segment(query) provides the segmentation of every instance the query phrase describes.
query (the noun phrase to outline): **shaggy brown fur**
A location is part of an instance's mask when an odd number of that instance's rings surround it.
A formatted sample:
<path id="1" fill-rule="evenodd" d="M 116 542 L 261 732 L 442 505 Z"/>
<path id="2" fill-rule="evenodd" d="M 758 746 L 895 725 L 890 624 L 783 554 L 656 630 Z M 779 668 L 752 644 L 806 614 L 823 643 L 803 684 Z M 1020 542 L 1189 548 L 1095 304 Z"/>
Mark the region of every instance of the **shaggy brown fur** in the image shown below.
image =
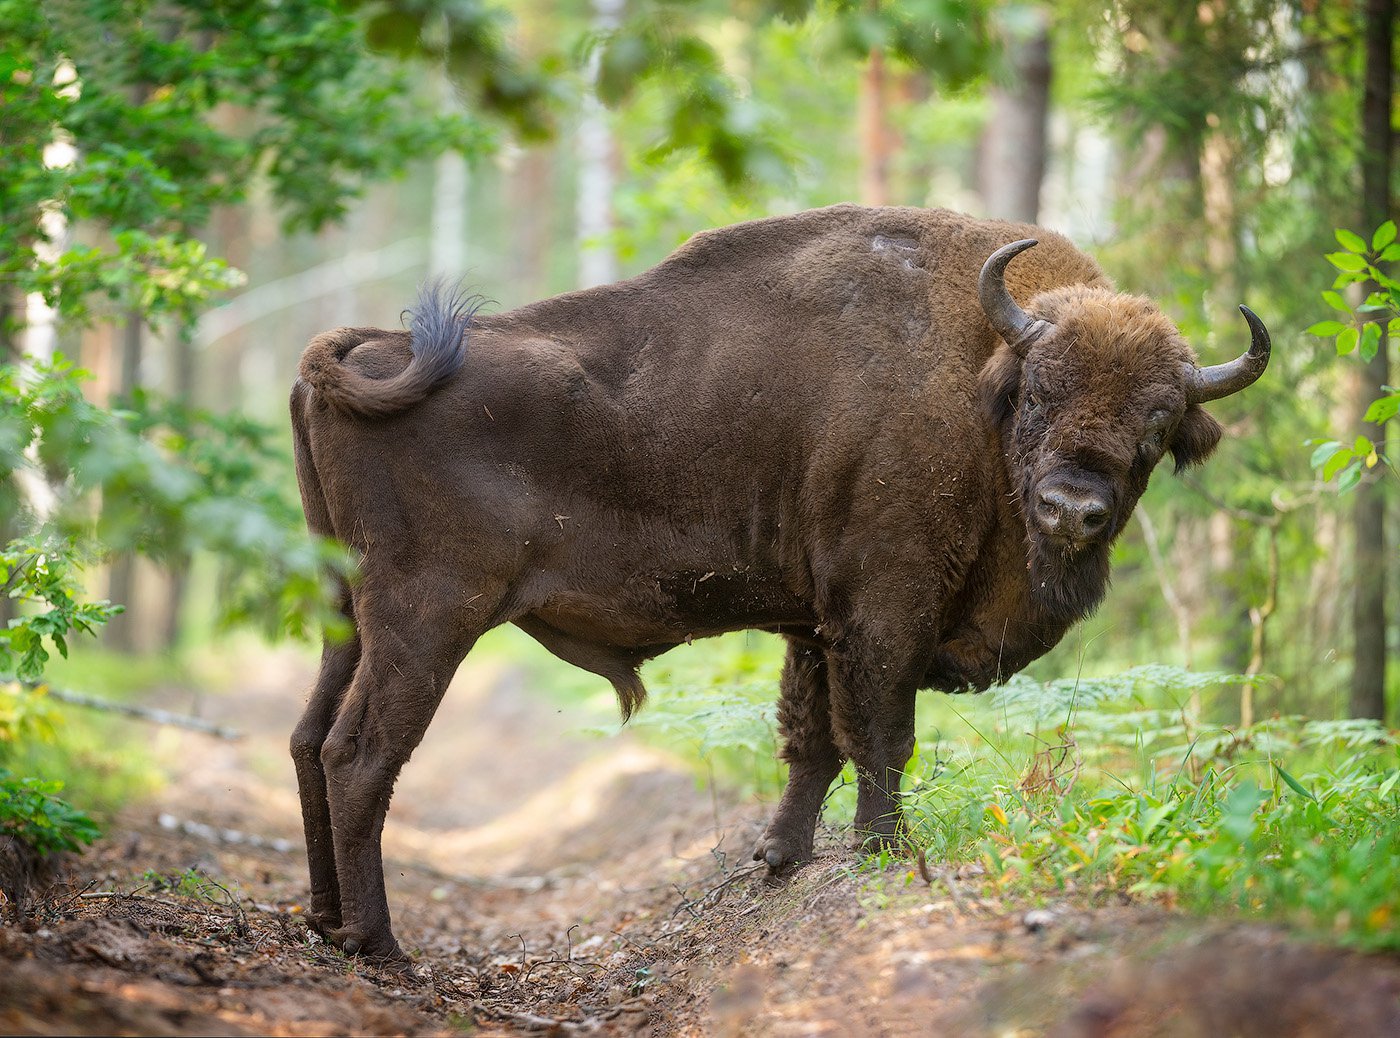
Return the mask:
<path id="1" fill-rule="evenodd" d="M 356 638 L 326 647 L 321 677 L 293 740 L 310 856 L 313 916 L 345 950 L 396 957 L 382 880 L 380 835 L 395 775 L 421 738 L 455 669 L 480 633 L 514 622 L 563 659 L 610 679 L 628 716 L 644 699 L 637 666 L 683 641 L 747 627 L 778 631 L 790 640 L 779 709 L 791 779 L 757 854 L 775 869 L 808 857 L 824 794 L 846 758 L 859 768 L 858 829 L 884 840 L 896 836 L 898 782 L 912 748 L 915 689 L 983 687 L 1044 653 L 1106 589 L 1108 551 L 1165 449 L 1186 465 L 1205 458 L 1220 428 L 1185 396 L 1181 363 L 1193 354 L 1149 301 L 1114 293 L 1095 263 L 1054 233 L 935 210 L 841 206 L 704 232 L 640 277 L 483 317 L 431 294 L 419 303 L 410 333 L 342 328 L 311 343 L 291 399 L 298 471 L 310 528 L 340 538 L 360 554 L 362 578 L 345 597 Z M 1034 233 L 1042 243 L 1010 265 L 1007 287 L 1054 331 L 1015 351 L 1000 342 L 978 304 L 978 269 L 997 247 Z M 1066 545 L 1024 518 L 1045 486 L 1102 495 L 1112 519 L 1102 537 Z"/>

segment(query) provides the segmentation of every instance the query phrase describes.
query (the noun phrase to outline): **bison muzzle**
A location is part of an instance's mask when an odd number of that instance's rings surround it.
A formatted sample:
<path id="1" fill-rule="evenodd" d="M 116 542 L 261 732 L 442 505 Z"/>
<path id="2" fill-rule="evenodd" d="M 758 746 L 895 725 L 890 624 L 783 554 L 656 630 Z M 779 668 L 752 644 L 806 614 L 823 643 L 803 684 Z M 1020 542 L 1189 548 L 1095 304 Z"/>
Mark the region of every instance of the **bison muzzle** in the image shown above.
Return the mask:
<path id="1" fill-rule="evenodd" d="M 1054 232 L 934 210 L 840 206 L 700 233 L 655 268 L 632 279 L 485 316 L 435 287 L 420 295 L 407 332 L 347 327 L 316 337 L 305 350 L 291 402 L 298 479 L 310 529 L 340 539 L 359 556 L 359 579 L 341 589 L 352 638 L 326 644 L 316 687 L 292 740 L 308 845 L 312 923 L 348 952 L 402 959 L 390 927 L 379 843 L 392 788 L 465 654 L 487 629 L 514 622 L 560 658 L 609 679 L 627 717 L 646 696 L 636 671 L 644 661 L 691 639 L 747 628 L 774 631 L 787 640 L 778 711 L 789 783 L 754 856 L 775 870 L 809 858 L 825 792 L 848 759 L 858 774 L 857 832 L 868 841 L 898 838 L 900 776 L 913 748 L 915 691 L 983 689 L 1042 655 L 1104 597 L 1111 549 L 1161 458 L 1170 452 L 1178 469 L 1204 461 L 1222 429 L 1200 405 L 1249 386 L 1268 363 L 1268 332 L 1245 308 L 1253 343 L 1237 361 L 1202 369 L 1173 323 L 1149 300 L 1116 292 L 1094 262 Z"/>

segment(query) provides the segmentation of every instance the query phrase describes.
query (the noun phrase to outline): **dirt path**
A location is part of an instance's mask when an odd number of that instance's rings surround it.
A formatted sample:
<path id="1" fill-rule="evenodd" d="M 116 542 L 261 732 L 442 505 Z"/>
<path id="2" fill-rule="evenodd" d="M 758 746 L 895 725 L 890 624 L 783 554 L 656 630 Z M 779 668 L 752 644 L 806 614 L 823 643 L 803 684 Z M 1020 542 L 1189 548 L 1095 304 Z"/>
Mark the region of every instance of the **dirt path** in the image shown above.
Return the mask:
<path id="1" fill-rule="evenodd" d="M 1295 944 L 1262 927 L 1211 927 L 1145 907 L 1017 904 L 982 900 L 975 869 L 934 869 L 930 885 L 909 862 L 874 872 L 830 833 L 817 860 L 785 881 L 768 880 L 747 861 L 764 813 L 760 807 L 718 800 L 675 761 L 629 737 L 592 739 L 547 699 L 529 694 L 521 673 L 489 661 L 468 663 L 398 787 L 384 846 L 396 931 L 417 962 L 413 974 L 383 973 L 326 948 L 298 918 L 306 887 L 294 782 L 284 746 L 310 676 L 303 662 L 284 656 L 250 664 L 238 696 L 210 697 L 208 714 L 249 734 L 238 744 L 167 732 L 158 740 L 180 769 L 157 803 L 134 810 L 21 920 L 0 928 L 0 1032 L 45 1034 L 382 1033 L 741 1035 L 1379 1035 L 1400 1033 L 1400 965 Z"/>

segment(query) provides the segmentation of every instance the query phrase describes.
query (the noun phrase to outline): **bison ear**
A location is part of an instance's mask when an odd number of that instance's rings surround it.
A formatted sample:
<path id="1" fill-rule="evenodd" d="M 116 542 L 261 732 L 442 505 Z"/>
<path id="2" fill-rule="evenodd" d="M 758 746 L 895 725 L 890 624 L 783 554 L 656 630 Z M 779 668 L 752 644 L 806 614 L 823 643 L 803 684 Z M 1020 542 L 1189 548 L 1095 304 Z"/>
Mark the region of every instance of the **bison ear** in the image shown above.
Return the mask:
<path id="1" fill-rule="evenodd" d="M 1006 345 L 1001 345 L 983 367 L 978 378 L 978 392 L 984 412 L 994 427 L 1001 428 L 1015 412 L 1022 375 L 1022 358 Z"/>
<path id="2" fill-rule="evenodd" d="M 1222 435 L 1222 427 L 1216 419 L 1198 405 L 1190 404 L 1170 441 L 1169 449 L 1173 455 L 1177 474 L 1189 467 L 1203 463 L 1215 449 Z"/>

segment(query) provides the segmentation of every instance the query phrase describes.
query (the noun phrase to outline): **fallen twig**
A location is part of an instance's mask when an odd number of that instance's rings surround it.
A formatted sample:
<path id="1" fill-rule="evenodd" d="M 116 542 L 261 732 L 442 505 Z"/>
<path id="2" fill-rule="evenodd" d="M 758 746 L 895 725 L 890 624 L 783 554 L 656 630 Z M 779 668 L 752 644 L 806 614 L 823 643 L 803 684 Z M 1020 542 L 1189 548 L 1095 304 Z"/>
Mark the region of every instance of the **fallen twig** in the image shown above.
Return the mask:
<path id="1" fill-rule="evenodd" d="M 184 904 L 143 894 L 117 891 L 94 891 L 78 895 L 81 901 L 95 900 L 138 901 L 155 904 L 181 912 L 191 912 L 226 921 L 235 921 L 221 911 L 205 909 L 189 904 Z"/>
<path id="2" fill-rule="evenodd" d="M 695 918 L 699 917 L 697 906 L 701 909 L 713 908 L 722 898 L 723 892 L 733 883 L 767 867 L 763 862 L 753 865 L 741 867 L 717 884 L 713 886 L 697 897 L 688 899 L 680 888 L 676 888 L 682 899 L 670 915 L 672 919 L 682 911 L 687 911 Z"/>
<path id="3" fill-rule="evenodd" d="M 281 853 L 290 853 L 294 848 L 294 844 L 285 838 L 267 837 L 232 829 L 223 829 L 200 822 L 179 819 L 169 813 L 161 813 L 157 818 L 157 823 L 165 830 L 176 831 L 212 842 L 271 849 Z"/>
<path id="4" fill-rule="evenodd" d="M 28 689 L 44 689 L 47 695 L 58 701 L 87 708 L 116 713 L 153 723 L 188 729 L 232 741 L 241 740 L 245 735 L 238 730 L 201 719 L 160 709 L 118 702 L 50 686 L 26 684 Z"/>

